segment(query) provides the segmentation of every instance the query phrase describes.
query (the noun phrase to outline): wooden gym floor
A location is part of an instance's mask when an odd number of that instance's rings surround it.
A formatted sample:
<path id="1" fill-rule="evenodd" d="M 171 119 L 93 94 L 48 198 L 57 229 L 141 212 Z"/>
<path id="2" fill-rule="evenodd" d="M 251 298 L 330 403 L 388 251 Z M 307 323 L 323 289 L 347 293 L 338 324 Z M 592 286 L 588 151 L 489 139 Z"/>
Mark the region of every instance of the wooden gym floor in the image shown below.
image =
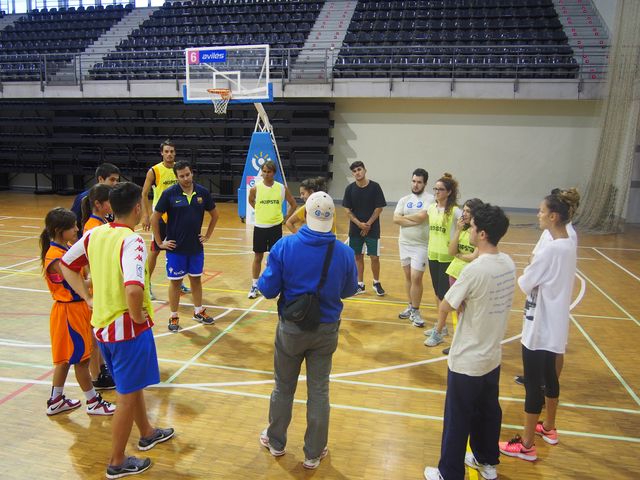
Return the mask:
<path id="1" fill-rule="evenodd" d="M 403 280 L 397 256 L 397 227 L 392 224 L 392 207 L 383 212 L 382 282 L 388 294 L 383 298 L 372 295 L 370 269 L 366 269 L 367 294 L 346 301 L 338 350 L 334 357 L 329 455 L 315 472 L 301 468 L 305 415 L 305 382 L 300 380 L 286 455 L 276 459 L 258 444 L 258 435 L 266 425 L 272 377 L 273 336 L 276 325 L 275 302 L 261 297 L 250 301 L 246 296 L 250 283 L 251 233 L 238 219 L 235 204 L 219 204 L 221 218 L 213 237 L 206 246 L 205 303 L 217 320 L 214 326 L 203 326 L 190 320 L 190 295 L 182 296 L 182 333 L 170 334 L 166 329 L 167 305 L 156 301 L 156 338 L 163 384 L 145 392 L 150 416 L 157 425 L 176 427 L 176 438 L 147 452 L 155 464 L 143 478 L 182 479 L 305 479 L 420 479 L 425 465 L 436 465 L 439 457 L 446 378 L 446 359 L 439 348 L 425 348 L 423 331 L 396 317 L 405 305 Z M 640 476 L 640 371 L 637 366 L 640 307 L 640 229 L 630 228 L 626 234 L 603 236 L 581 235 L 570 340 L 561 381 L 561 403 L 558 419 L 561 441 L 556 447 L 537 441 L 539 460 L 534 463 L 502 457 L 498 472 L 501 479 L 631 479 Z M 0 420 L 5 445 L 0 452 L 3 479 L 103 479 L 110 448 L 110 418 L 90 418 L 82 409 L 48 418 L 44 412 L 52 374 L 48 327 L 51 299 L 42 278 L 38 256 L 38 238 L 46 211 L 56 205 L 70 206 L 73 198 L 2 192 L 0 196 L 0 302 L 3 317 L 0 338 Z M 517 293 L 503 349 L 501 403 L 503 410 L 503 440 L 522 429 L 524 388 L 513 383 L 513 376 L 522 372 L 519 339 L 524 295 Z M 539 234 L 532 215 L 512 214 L 512 227 L 501 245 L 522 270 Z M 434 296 L 426 273 L 422 316 L 434 320 Z M 153 277 L 156 296 L 167 299 L 162 259 Z M 72 374 L 68 378 L 67 396 L 83 398 Z M 348 222 L 339 211 L 339 237 L 344 238 Z M 134 427 L 128 452 L 136 453 L 137 432 Z M 107 391 L 105 397 L 112 401 L 116 394 Z"/>

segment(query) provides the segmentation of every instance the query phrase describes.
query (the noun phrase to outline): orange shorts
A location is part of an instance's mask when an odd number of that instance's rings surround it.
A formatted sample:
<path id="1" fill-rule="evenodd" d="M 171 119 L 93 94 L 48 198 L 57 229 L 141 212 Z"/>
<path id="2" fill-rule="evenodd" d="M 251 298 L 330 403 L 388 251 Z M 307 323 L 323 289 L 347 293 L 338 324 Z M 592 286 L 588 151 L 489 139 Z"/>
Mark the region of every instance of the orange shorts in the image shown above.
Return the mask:
<path id="1" fill-rule="evenodd" d="M 54 301 L 51 312 L 50 321 L 50 329 L 53 365 L 62 363 L 77 364 L 89 358 L 93 349 L 93 330 L 90 322 L 92 313 L 84 301 L 66 303 Z"/>

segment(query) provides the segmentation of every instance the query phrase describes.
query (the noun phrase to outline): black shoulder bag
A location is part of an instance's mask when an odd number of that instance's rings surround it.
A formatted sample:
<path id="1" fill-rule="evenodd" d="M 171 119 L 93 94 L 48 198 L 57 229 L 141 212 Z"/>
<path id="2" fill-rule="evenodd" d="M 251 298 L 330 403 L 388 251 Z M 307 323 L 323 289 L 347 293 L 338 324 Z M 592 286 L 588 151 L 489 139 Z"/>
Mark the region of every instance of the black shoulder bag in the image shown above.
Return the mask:
<path id="1" fill-rule="evenodd" d="M 320 323 L 320 306 L 319 299 L 320 291 L 325 283 L 334 248 L 335 240 L 328 245 L 327 252 L 325 256 L 321 277 L 319 283 L 315 292 L 303 294 L 285 304 L 281 309 L 281 315 L 283 319 L 295 323 L 302 331 L 313 331 L 317 329 Z"/>

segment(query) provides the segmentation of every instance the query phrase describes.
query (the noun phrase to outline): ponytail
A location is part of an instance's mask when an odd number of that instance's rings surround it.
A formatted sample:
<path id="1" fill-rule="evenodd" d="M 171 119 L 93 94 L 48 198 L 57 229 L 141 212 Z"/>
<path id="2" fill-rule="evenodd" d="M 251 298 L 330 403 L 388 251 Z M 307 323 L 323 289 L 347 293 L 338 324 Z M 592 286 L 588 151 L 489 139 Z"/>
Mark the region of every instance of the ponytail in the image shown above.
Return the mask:
<path id="1" fill-rule="evenodd" d="M 89 191 L 86 197 L 83 198 L 82 203 L 82 214 L 81 225 L 83 226 L 92 214 L 95 207 L 95 203 L 98 202 L 101 204 L 109 200 L 109 194 L 112 187 L 106 184 L 95 184 Z"/>
<path id="2" fill-rule="evenodd" d="M 45 258 L 51 242 L 59 234 L 64 231 L 76 227 L 76 215 L 71 211 L 61 207 L 56 207 L 47 213 L 45 220 L 45 227 L 40 235 L 40 258 L 42 263 L 42 267 L 44 268 Z"/>
<path id="3" fill-rule="evenodd" d="M 81 230 L 83 229 L 85 224 L 89 218 L 92 212 L 89 196 L 89 194 L 82 199 L 81 204 L 81 219 L 80 224 Z"/>

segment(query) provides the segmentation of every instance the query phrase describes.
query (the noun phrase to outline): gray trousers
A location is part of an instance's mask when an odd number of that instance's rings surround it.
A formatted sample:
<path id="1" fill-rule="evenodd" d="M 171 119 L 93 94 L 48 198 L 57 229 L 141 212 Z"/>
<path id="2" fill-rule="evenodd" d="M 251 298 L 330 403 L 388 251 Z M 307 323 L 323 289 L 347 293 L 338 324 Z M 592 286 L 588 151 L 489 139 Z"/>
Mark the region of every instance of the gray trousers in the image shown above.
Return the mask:
<path id="1" fill-rule="evenodd" d="M 307 374 L 307 426 L 304 442 L 304 451 L 306 458 L 312 459 L 320 456 L 328 441 L 329 413 L 330 409 L 329 398 L 329 377 L 332 366 L 332 357 L 337 347 L 338 339 L 339 322 L 328 324 L 321 324 L 315 332 L 306 332 L 299 329 L 294 323 L 280 320 L 276 331 L 274 361 L 275 383 L 270 400 L 268 436 L 271 446 L 278 450 L 283 450 L 287 441 L 287 430 L 291 420 L 293 402 L 302 363 L 305 359 Z"/>

